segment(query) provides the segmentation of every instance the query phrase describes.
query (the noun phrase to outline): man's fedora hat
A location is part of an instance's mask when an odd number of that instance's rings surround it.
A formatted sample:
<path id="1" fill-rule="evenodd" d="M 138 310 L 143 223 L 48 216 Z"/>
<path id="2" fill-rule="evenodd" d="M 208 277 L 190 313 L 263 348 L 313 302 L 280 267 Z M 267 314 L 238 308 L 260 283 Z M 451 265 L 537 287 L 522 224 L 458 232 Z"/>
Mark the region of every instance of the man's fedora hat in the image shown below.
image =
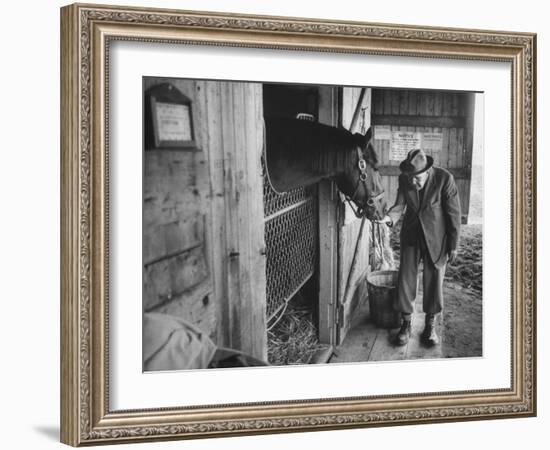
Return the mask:
<path id="1" fill-rule="evenodd" d="M 424 172 L 428 170 L 433 164 L 433 158 L 425 153 L 422 149 L 412 149 L 408 154 L 406 159 L 401 162 L 399 167 L 402 173 L 408 176 L 414 176 Z"/>

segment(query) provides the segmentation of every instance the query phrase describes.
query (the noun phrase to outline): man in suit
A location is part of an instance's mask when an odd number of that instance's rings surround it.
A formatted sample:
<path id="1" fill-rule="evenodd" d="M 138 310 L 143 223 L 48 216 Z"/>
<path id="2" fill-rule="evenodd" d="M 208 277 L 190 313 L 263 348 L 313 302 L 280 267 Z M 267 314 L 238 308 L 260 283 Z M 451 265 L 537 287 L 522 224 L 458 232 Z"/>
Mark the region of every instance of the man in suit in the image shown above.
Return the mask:
<path id="1" fill-rule="evenodd" d="M 423 310 L 425 314 L 425 327 L 421 337 L 424 343 L 429 346 L 438 345 L 439 341 L 435 327 L 436 317 L 443 309 L 443 282 L 447 262 L 451 263 L 456 259 L 460 232 L 461 214 L 458 192 L 454 178 L 447 170 L 433 166 L 433 159 L 421 149 L 410 150 L 407 157 L 401 164 L 397 197 L 394 205 L 380 222 L 390 225 L 395 224 L 404 213 L 404 217 L 400 237 L 400 264 L 396 297 L 394 308 L 402 314 L 402 325 L 395 338 L 395 344 L 404 345 L 408 342 L 411 332 L 411 318 L 417 290 L 418 266 L 423 260 Z"/>

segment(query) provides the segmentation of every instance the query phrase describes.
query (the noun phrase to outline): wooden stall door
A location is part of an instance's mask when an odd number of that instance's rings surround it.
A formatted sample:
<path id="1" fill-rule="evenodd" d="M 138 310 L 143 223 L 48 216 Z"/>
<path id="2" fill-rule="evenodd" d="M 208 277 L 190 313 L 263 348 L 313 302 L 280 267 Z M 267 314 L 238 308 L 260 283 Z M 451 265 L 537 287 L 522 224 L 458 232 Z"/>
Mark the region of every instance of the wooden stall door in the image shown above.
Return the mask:
<path id="1" fill-rule="evenodd" d="M 475 93 L 396 89 L 372 89 L 372 124 L 374 128 L 374 136 L 375 148 L 381 160 L 381 172 L 388 201 L 390 207 L 396 197 L 399 171 L 398 166 L 404 155 L 405 141 L 420 143 L 427 153 L 434 158 L 434 165 L 447 169 L 454 175 L 458 187 L 462 210 L 462 221 L 467 224 L 469 211 L 471 178 Z"/>
<path id="2" fill-rule="evenodd" d="M 336 345 L 341 344 L 350 328 L 354 311 L 366 294 L 364 282 L 368 267 L 368 232 L 370 224 L 366 223 L 363 229 L 363 235 L 357 255 L 356 269 L 350 278 L 349 275 L 361 224 L 343 200 L 333 181 L 322 181 L 319 186 L 319 237 L 320 241 L 319 266 L 319 333 L 321 342 Z M 370 124 L 370 89 L 366 89 L 362 98 L 360 88 L 321 87 L 319 91 L 319 122 L 333 126 L 342 126 L 350 130 L 353 115 L 359 102 L 360 114 L 354 132 L 364 132 Z"/>
<path id="3" fill-rule="evenodd" d="M 261 156 L 263 144 L 262 84 L 246 83 L 202 81 L 197 83 L 197 88 L 200 92 L 200 108 L 204 113 L 201 123 L 206 165 L 209 171 L 209 187 L 204 206 L 209 216 L 210 256 L 214 270 L 214 292 L 217 304 L 217 344 L 243 351 L 262 360 L 267 360 L 265 249 L 263 218 L 263 185 L 261 167 Z"/>
<path id="4" fill-rule="evenodd" d="M 338 309 L 337 313 L 338 329 L 337 341 L 340 345 L 345 338 L 350 328 L 354 313 L 359 305 L 366 300 L 366 276 L 369 270 L 369 239 L 370 221 L 366 220 L 361 231 L 361 219 L 357 218 L 348 204 L 340 202 L 339 210 L 338 271 Z M 340 113 L 340 125 L 350 131 L 364 134 L 370 126 L 371 88 L 342 88 L 341 92 Z M 353 116 L 357 112 L 356 123 L 352 124 Z M 352 263 L 355 256 L 355 266 L 352 271 Z"/>

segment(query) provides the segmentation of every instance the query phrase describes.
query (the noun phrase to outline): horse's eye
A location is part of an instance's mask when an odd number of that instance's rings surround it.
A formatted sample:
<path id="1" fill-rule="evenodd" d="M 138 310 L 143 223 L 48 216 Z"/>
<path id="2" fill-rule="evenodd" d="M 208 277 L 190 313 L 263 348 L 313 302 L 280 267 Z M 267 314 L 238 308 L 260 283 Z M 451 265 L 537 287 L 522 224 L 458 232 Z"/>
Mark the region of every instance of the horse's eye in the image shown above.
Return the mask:
<path id="1" fill-rule="evenodd" d="M 369 206 L 373 206 L 374 204 L 374 200 L 371 198 L 370 197 L 367 201 L 367 205 Z"/>

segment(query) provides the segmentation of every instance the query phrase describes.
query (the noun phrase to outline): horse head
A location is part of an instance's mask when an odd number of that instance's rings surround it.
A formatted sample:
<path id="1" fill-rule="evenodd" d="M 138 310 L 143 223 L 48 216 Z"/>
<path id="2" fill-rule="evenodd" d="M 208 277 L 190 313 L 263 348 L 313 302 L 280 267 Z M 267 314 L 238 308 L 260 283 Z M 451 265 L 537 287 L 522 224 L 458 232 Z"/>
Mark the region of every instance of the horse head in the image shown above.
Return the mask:
<path id="1" fill-rule="evenodd" d="M 265 121 L 266 130 L 264 155 L 268 178 L 273 189 L 280 193 L 299 187 L 310 185 L 324 179 L 334 179 L 339 190 L 356 206 L 355 211 L 358 216 L 365 216 L 371 220 L 381 219 L 386 211 L 386 204 L 380 175 L 378 171 L 378 160 L 371 142 L 372 134 L 370 128 L 365 135 L 357 133 L 354 134 L 344 129 L 303 120 L 293 119 L 272 118 Z"/>
<path id="2" fill-rule="evenodd" d="M 381 176 L 378 169 L 379 160 L 371 142 L 373 129 L 369 128 L 365 135 L 357 133 L 352 135 L 355 143 L 355 149 L 350 156 L 351 163 L 346 165 L 345 171 L 338 176 L 336 180 L 338 189 L 355 205 L 354 211 L 358 217 L 365 215 L 370 220 L 378 220 L 383 218 L 387 210 L 387 206 Z"/>

